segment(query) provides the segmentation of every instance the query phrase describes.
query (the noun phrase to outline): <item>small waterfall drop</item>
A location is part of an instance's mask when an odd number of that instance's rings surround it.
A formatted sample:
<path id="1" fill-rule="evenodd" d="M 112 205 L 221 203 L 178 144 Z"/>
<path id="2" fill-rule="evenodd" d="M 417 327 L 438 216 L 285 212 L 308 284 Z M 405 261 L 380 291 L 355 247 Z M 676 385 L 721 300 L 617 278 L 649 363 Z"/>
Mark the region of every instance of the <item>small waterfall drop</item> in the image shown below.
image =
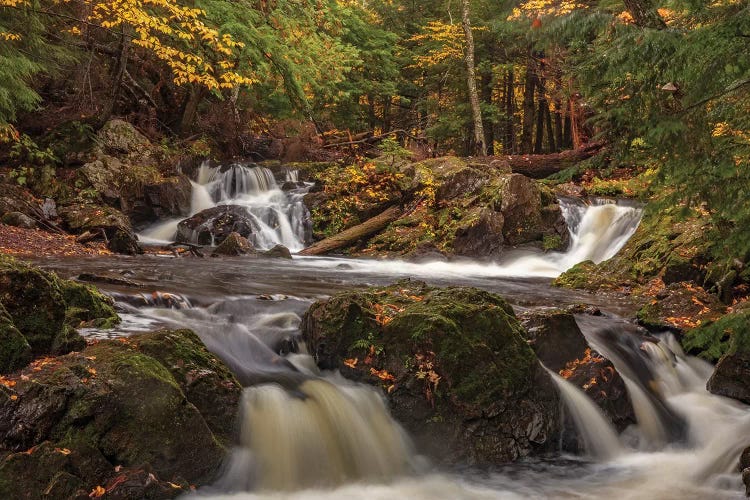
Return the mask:
<path id="1" fill-rule="evenodd" d="M 309 213 L 303 202 L 303 198 L 310 186 L 298 182 L 298 172 L 289 170 L 285 172 L 285 179 L 299 184 L 297 188 L 284 192 L 278 185 L 272 172 L 264 167 L 242 164 L 234 164 L 222 167 L 211 167 L 208 162 L 204 162 L 197 171 L 196 181 L 191 181 L 192 191 L 190 217 L 206 209 L 222 205 L 239 205 L 247 212 L 252 226 L 252 233 L 249 238 L 256 248 L 267 249 L 279 244 L 284 245 L 292 251 L 298 251 L 304 248 L 307 237 Z M 142 240 L 147 243 L 171 243 L 175 238 L 180 218 L 158 223 L 144 230 L 140 235 Z"/>
<path id="2" fill-rule="evenodd" d="M 602 460 L 609 460 L 621 455 L 624 451 L 614 428 L 604 415 L 598 406 L 580 389 L 553 371 L 545 368 L 552 378 L 560 393 L 566 409 L 572 417 L 577 430 L 583 440 L 586 452 L 594 458 Z"/>
<path id="3" fill-rule="evenodd" d="M 391 418 L 381 397 L 371 387 L 335 384 L 323 379 L 311 379 L 301 383 L 295 391 L 288 391 L 278 385 L 265 385 L 245 389 L 242 406 L 240 447 L 235 450 L 220 485 L 231 491 L 252 489 L 286 491 L 314 487 L 331 487 L 353 481 L 382 482 L 413 471 L 411 446 L 405 434 Z"/>

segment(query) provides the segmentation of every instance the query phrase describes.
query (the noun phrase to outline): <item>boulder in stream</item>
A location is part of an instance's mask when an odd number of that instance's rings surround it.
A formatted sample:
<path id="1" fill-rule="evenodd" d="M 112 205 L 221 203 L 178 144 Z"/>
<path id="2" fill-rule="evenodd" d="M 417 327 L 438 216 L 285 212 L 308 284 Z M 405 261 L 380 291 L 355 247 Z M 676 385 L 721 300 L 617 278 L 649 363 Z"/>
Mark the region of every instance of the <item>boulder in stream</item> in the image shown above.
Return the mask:
<path id="1" fill-rule="evenodd" d="M 216 478 L 233 437 L 241 389 L 235 378 L 217 358 L 208 352 L 196 334 L 188 330 L 157 332 L 124 339 L 104 341 L 89 346 L 83 351 L 45 360 L 5 380 L 10 382 L 0 388 L 0 498 L 41 498 L 49 491 L 61 498 L 85 497 L 100 487 L 114 498 L 170 498 L 186 492 L 191 484 L 207 484 Z"/>
<path id="2" fill-rule="evenodd" d="M 447 463 L 503 463 L 556 446 L 555 439 L 559 425 L 559 399 L 555 388 L 526 341 L 523 330 L 509 305 L 499 296 L 473 288 L 436 288 L 417 281 L 402 281 L 390 286 L 340 293 L 327 300 L 314 303 L 304 316 L 302 327 L 303 338 L 321 369 L 340 369 L 343 376 L 382 387 L 394 417 L 408 430 L 422 450 L 438 460 Z"/>
<path id="3" fill-rule="evenodd" d="M 520 316 L 521 322 L 526 329 L 530 344 L 542 363 L 585 392 L 590 399 L 594 401 L 617 429 L 621 431 L 635 422 L 634 410 L 623 379 L 611 362 L 591 347 L 579 327 L 573 314 L 558 309 L 528 311 Z M 578 443 L 567 443 L 576 448 Z M 572 429 L 572 423 L 566 427 Z"/>
<path id="4" fill-rule="evenodd" d="M 257 253 L 254 247 L 247 239 L 236 232 L 232 232 L 224 240 L 213 252 L 211 255 L 214 257 L 225 256 L 237 256 Z"/>
<path id="5" fill-rule="evenodd" d="M 289 259 L 293 259 L 290 250 L 286 247 L 279 244 L 264 252 L 262 255 L 266 257 Z"/>
<path id="6" fill-rule="evenodd" d="M 3 324 L 4 338 L 14 346 L 12 358 L 16 362 L 7 362 L 4 367 L 0 365 L 0 373 L 18 368 L 28 361 L 24 342 L 28 344 L 34 357 L 59 354 L 81 349 L 85 346 L 84 339 L 73 329 L 83 324 L 107 327 L 120 321 L 112 306 L 112 301 L 94 289 L 82 284 L 60 279 L 56 274 L 44 271 L 8 256 L 0 255 L 0 303 L 5 311 Z M 23 335 L 24 343 L 17 338 L 16 331 Z"/>
<path id="7" fill-rule="evenodd" d="M 703 339 L 709 347 L 707 354 L 724 351 L 717 364 L 714 372 L 707 384 L 707 388 L 711 393 L 735 399 L 750 405 L 750 310 L 743 311 L 729 314 L 714 323 L 710 324 L 705 327 L 691 332 L 691 339 L 695 341 Z"/>
<path id="8" fill-rule="evenodd" d="M 252 218 L 245 207 L 237 205 L 220 205 L 202 211 L 179 223 L 177 233 L 177 240 L 181 242 L 194 243 L 201 245 L 219 245 L 232 233 L 236 233 L 246 239 L 253 233 Z"/>

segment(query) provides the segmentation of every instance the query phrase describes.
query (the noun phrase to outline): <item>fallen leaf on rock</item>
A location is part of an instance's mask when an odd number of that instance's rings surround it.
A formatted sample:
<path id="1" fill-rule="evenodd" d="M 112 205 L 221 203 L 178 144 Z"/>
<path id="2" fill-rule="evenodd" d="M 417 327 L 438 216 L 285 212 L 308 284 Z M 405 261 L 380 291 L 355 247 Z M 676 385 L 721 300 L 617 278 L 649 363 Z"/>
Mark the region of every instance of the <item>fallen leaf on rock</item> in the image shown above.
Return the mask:
<path id="1" fill-rule="evenodd" d="M 106 492 L 106 489 L 101 486 L 97 486 L 90 492 L 89 497 L 92 498 L 99 498 L 103 496 Z"/>
<path id="2" fill-rule="evenodd" d="M 55 451 L 64 455 L 68 456 L 71 452 L 69 449 L 65 448 L 55 448 Z"/>

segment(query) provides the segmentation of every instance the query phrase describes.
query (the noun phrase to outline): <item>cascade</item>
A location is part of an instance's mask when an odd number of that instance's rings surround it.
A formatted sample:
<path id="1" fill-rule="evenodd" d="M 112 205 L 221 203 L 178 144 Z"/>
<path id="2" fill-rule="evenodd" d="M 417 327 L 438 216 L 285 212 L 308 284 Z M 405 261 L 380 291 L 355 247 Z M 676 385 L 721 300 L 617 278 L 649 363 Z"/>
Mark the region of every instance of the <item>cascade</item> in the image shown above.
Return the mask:
<path id="1" fill-rule="evenodd" d="M 554 372 L 545 367 L 559 391 L 567 411 L 571 414 L 577 430 L 584 442 L 585 448 L 588 454 L 597 459 L 606 460 L 612 459 L 622 454 L 624 450 L 613 426 L 606 418 L 600 409 L 582 390 Z"/>
<path id="2" fill-rule="evenodd" d="M 222 205 L 238 205 L 244 208 L 250 219 L 253 231 L 249 238 L 256 248 L 267 249 L 279 244 L 284 245 L 292 251 L 298 251 L 302 249 L 307 238 L 309 213 L 302 200 L 310 186 L 306 185 L 285 192 L 280 189 L 271 171 L 267 168 L 243 164 L 233 164 L 226 167 L 211 167 L 208 162 L 204 162 L 197 171 L 196 181 L 191 181 L 192 190 L 190 216 L 194 215 L 206 209 Z M 139 237 L 146 243 L 170 243 L 174 240 L 180 219 L 173 219 L 155 224 L 142 232 Z M 286 180 L 298 179 L 298 173 L 292 170 L 285 172 Z"/>

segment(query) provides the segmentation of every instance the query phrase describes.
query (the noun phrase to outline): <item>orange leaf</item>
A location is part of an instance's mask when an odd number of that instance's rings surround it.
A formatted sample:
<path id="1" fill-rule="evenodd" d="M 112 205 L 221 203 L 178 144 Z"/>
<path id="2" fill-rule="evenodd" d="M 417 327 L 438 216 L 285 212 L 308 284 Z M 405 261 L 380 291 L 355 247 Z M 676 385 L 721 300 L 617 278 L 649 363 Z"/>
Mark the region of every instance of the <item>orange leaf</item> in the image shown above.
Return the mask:
<path id="1" fill-rule="evenodd" d="M 55 448 L 55 451 L 64 455 L 68 456 L 71 452 L 69 449 L 65 448 Z"/>
<path id="2" fill-rule="evenodd" d="M 352 359 L 347 359 L 343 361 L 344 365 L 352 369 L 354 369 L 356 366 L 358 362 L 358 358 L 350 358 Z"/>
<path id="3" fill-rule="evenodd" d="M 106 492 L 105 488 L 101 486 L 97 486 L 90 492 L 89 497 L 92 498 L 99 498 L 103 496 Z"/>

